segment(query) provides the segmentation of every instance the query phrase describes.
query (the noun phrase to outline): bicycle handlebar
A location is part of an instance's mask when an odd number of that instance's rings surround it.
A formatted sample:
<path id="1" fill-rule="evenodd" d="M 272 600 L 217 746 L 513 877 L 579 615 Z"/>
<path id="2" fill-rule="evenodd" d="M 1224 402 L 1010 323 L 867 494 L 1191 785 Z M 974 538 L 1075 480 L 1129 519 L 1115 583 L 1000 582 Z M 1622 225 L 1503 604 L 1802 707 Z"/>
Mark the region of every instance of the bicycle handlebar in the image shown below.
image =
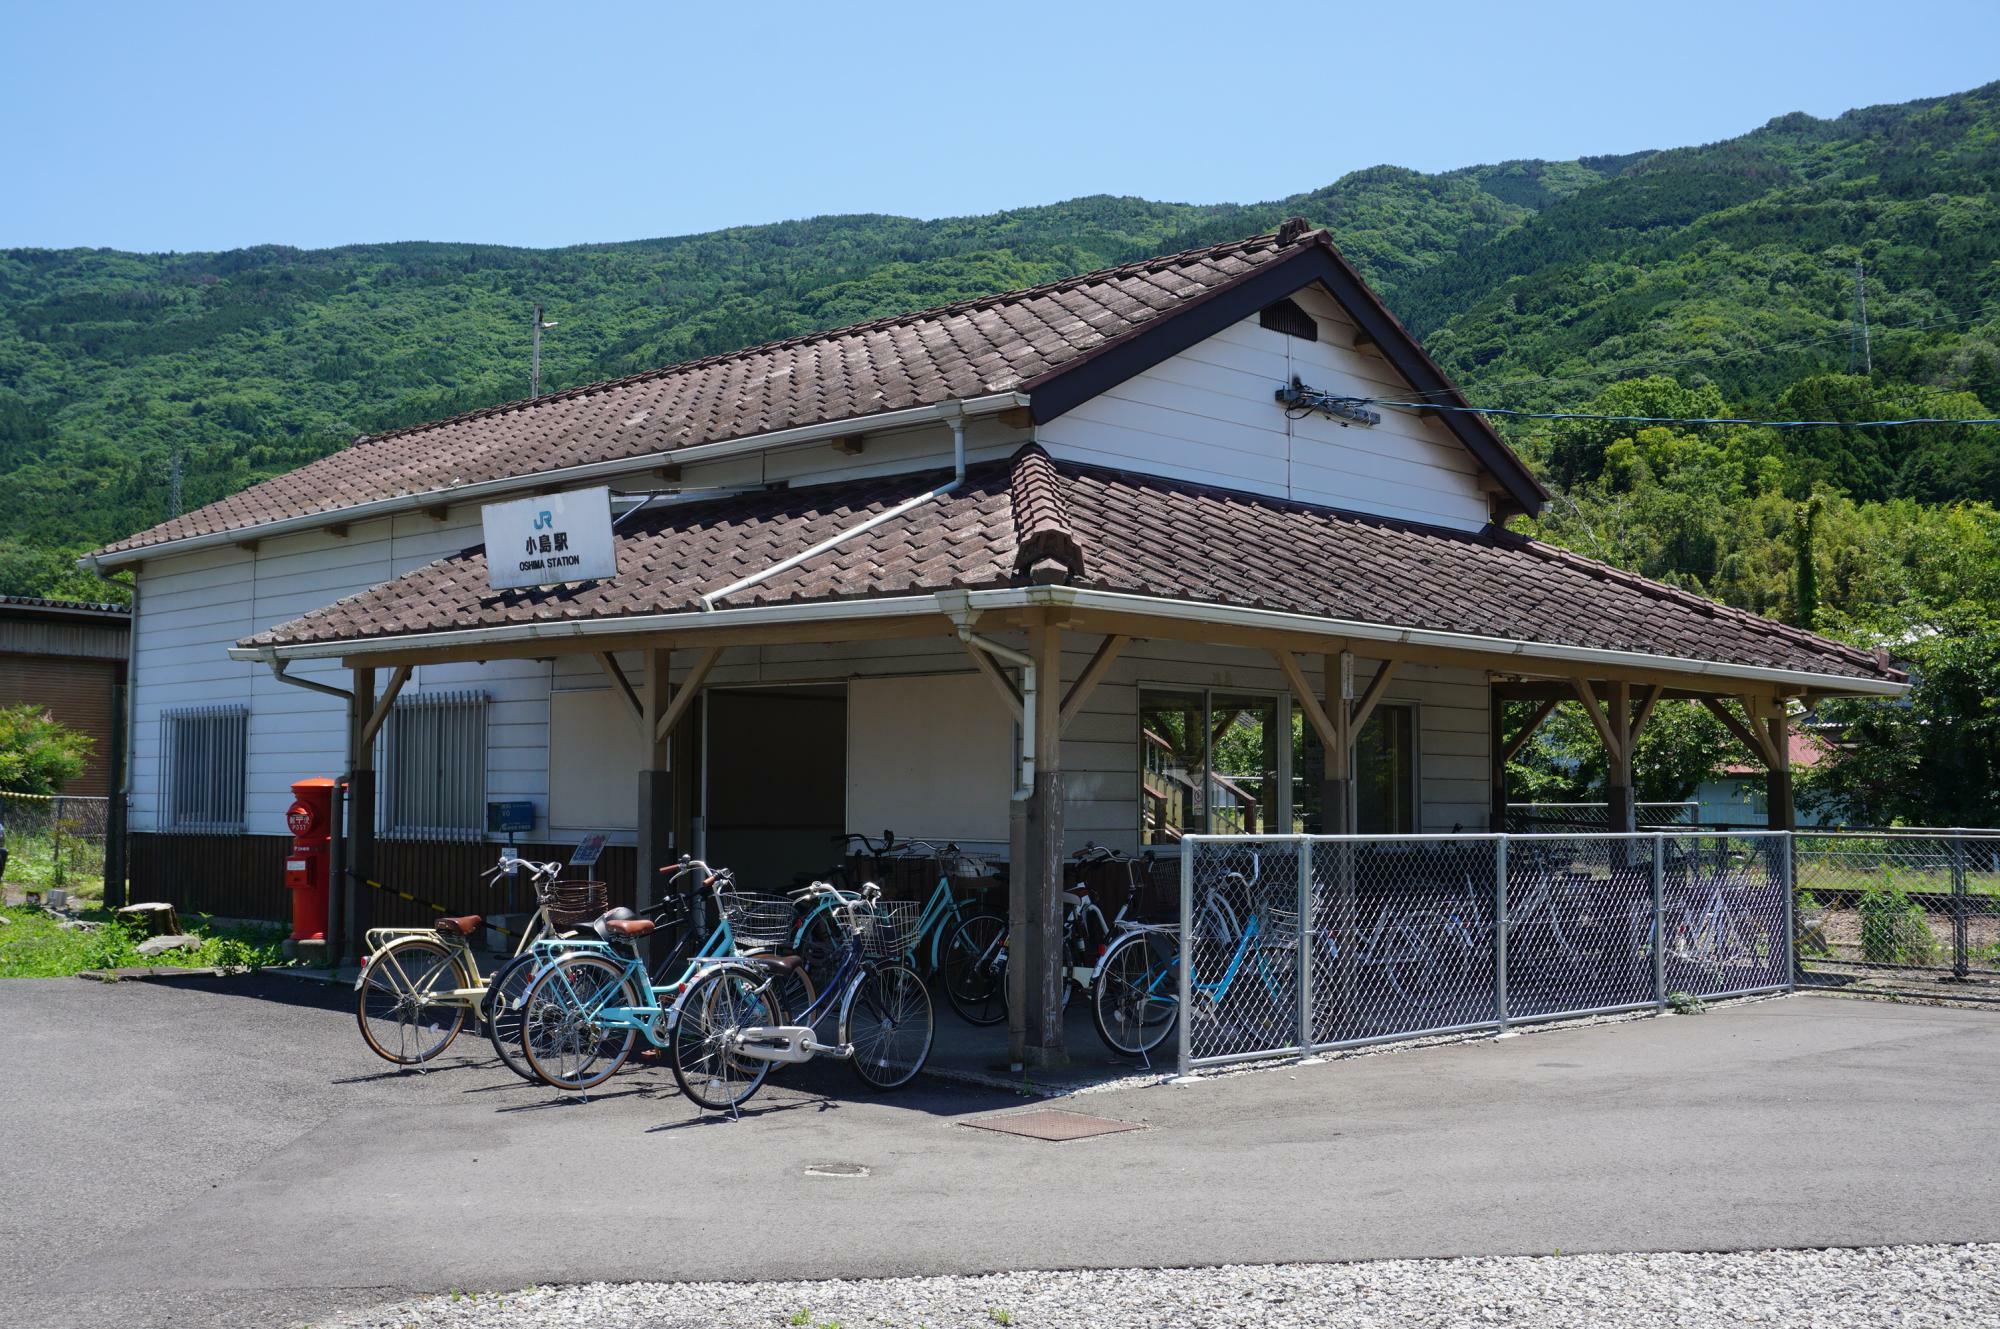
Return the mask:
<path id="1" fill-rule="evenodd" d="M 524 868 L 537 881 L 555 878 L 566 865 L 559 861 L 538 862 L 519 858 L 504 858 L 482 875 L 482 880 L 491 881 L 502 876 L 512 876 Z"/>
<path id="2" fill-rule="evenodd" d="M 862 833 L 854 832 L 835 833 L 831 838 L 833 842 L 844 847 L 857 842 L 867 853 L 877 856 L 888 854 L 898 846 L 892 830 L 885 829 L 882 833 L 879 843 Z"/>

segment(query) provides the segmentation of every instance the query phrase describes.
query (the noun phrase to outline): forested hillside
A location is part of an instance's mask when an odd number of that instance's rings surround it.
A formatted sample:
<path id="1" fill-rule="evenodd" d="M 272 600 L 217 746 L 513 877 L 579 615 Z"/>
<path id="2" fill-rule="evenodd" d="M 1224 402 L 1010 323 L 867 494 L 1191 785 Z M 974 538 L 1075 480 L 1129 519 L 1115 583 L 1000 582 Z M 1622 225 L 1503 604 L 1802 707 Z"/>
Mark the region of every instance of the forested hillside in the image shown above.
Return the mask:
<path id="1" fill-rule="evenodd" d="M 560 323 L 544 342 L 544 387 L 558 388 L 746 344 L 1029 283 L 1269 227 L 1295 212 L 1330 226 L 1342 247 L 1480 404 L 1641 414 L 1976 417 L 2000 402 L 2000 84 L 1973 92 L 1821 120 L 1793 114 L 1723 144 L 1564 162 L 1518 161 L 1431 176 L 1383 166 L 1268 204 L 1191 206 L 1103 196 L 971 218 L 830 217 L 666 239 L 542 251 L 453 243 L 398 243 L 306 252 L 276 246 L 214 254 L 9 250 L 0 266 L 0 591 L 104 592 L 67 568 L 75 552 L 167 516 L 174 456 L 188 508 L 342 446 L 358 434 L 526 395 L 530 303 Z M 1832 627 L 1883 608 L 1855 598 L 1905 595 L 1879 558 L 1829 552 L 1840 540 L 1887 540 L 1930 551 L 1943 504 L 2000 498 L 2000 431 L 1978 427 L 1866 430 L 1661 429 L 1512 422 L 1503 425 L 1563 494 L 1542 525 L 1554 537 L 1751 607 Z M 1793 510 L 1815 493 L 1824 574 L 1801 601 Z M 1866 355 L 1857 338 L 1857 262 L 1869 311 Z M 1985 532 L 1988 512 L 1977 507 L 1948 518 Z"/>

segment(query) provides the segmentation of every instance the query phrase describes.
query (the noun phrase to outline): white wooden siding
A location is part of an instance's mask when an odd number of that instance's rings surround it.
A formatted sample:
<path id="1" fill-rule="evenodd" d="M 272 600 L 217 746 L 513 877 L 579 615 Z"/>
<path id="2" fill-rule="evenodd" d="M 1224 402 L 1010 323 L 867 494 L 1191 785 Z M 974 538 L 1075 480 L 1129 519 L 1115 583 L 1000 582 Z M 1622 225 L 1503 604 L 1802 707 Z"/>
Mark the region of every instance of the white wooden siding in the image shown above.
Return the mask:
<path id="1" fill-rule="evenodd" d="M 1316 412 L 1290 419 L 1273 394 L 1296 375 L 1312 387 L 1347 395 L 1407 396 L 1410 389 L 1379 356 L 1352 350 L 1354 330 L 1328 298 L 1312 289 L 1294 297 L 1320 320 L 1321 340 L 1313 343 L 1260 327 L 1255 317 L 1234 325 L 1039 427 L 1037 437 L 1057 457 L 1459 529 L 1479 529 L 1490 515 L 1479 463 L 1436 420 L 1385 409 L 1379 426 L 1345 426 Z"/>

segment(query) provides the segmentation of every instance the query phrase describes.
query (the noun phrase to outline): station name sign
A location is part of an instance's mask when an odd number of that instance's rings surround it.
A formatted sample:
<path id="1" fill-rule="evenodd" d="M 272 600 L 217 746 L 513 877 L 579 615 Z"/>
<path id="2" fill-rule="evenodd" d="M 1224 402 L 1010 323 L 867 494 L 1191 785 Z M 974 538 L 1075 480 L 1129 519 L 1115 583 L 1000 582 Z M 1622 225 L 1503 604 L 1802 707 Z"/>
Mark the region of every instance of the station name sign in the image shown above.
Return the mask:
<path id="1" fill-rule="evenodd" d="M 489 584 L 494 590 L 547 586 L 617 575 L 616 549 L 612 533 L 610 491 L 603 487 L 483 506 L 482 513 Z"/>

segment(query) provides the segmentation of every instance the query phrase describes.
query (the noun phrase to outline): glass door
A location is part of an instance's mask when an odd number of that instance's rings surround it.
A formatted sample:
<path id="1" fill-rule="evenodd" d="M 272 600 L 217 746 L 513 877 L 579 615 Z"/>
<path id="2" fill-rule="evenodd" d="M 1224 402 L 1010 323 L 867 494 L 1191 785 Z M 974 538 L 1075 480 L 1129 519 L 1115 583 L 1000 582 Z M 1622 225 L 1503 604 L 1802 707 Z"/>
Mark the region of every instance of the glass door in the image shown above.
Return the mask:
<path id="1" fill-rule="evenodd" d="M 1202 690 L 1142 689 L 1140 696 L 1140 831 L 1143 844 L 1172 844 L 1188 833 L 1281 834 L 1291 829 L 1291 812 L 1283 765 L 1290 748 L 1278 741 L 1288 710 L 1277 696 Z"/>

